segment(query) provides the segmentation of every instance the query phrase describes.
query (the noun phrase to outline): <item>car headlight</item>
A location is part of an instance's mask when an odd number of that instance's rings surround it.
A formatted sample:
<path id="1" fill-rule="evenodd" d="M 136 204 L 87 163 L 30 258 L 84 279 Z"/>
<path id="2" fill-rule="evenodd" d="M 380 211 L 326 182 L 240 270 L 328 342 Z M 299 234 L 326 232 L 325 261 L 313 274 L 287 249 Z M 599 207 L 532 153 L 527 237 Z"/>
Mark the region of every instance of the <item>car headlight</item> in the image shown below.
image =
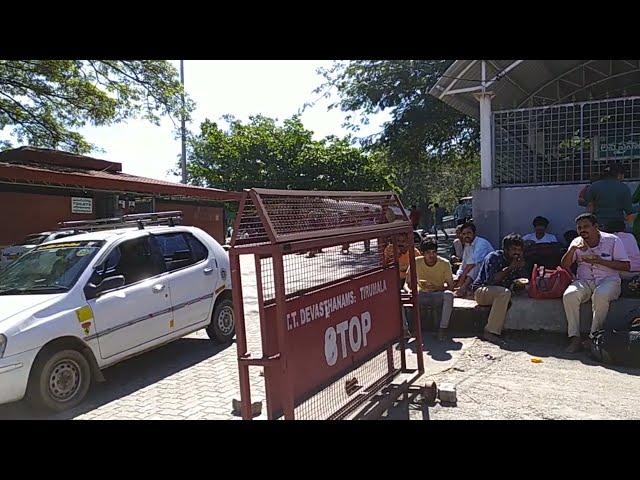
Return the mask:
<path id="1" fill-rule="evenodd" d="M 5 335 L 1 334 L 0 335 L 0 358 L 2 358 L 6 347 L 6 344 L 7 340 Z"/>

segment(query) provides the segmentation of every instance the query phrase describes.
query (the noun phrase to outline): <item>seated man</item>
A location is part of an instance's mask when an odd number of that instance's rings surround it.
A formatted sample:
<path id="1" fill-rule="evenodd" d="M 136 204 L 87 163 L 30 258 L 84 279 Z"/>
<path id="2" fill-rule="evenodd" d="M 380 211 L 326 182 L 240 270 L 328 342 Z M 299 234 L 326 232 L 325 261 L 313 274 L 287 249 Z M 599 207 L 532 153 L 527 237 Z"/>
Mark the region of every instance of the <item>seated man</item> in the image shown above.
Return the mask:
<path id="1" fill-rule="evenodd" d="M 626 252 L 627 252 L 630 264 L 630 271 L 624 271 L 620 272 L 621 279 L 631 279 L 640 273 L 640 249 L 636 240 L 633 234 L 622 231 L 614 234 L 622 241 Z"/>
<path id="2" fill-rule="evenodd" d="M 446 332 L 453 309 L 453 282 L 451 266 L 447 260 L 437 255 L 437 243 L 432 239 L 424 239 L 419 246 L 423 256 L 416 258 L 416 272 L 419 303 L 421 307 L 431 306 L 437 311 L 441 311 L 438 334 L 438 340 L 445 340 Z M 412 289 L 410 271 L 407 275 L 407 285 Z"/>
<path id="3" fill-rule="evenodd" d="M 516 279 L 528 277 L 523 256 L 524 241 L 516 233 L 505 236 L 502 242 L 502 250 L 498 250 L 488 254 L 481 265 L 477 276 L 472 285 L 476 302 L 482 306 L 491 306 L 488 322 L 484 330 L 484 339 L 490 341 L 499 341 L 511 297 L 510 287 Z"/>
<path id="4" fill-rule="evenodd" d="M 623 280 L 629 280 L 640 274 L 640 249 L 634 235 L 625 231 L 625 225 L 622 221 L 618 223 L 614 223 L 614 233 L 622 242 L 630 262 L 630 271 L 626 272 L 626 271 L 619 272 L 620 276 Z"/>
<path id="5" fill-rule="evenodd" d="M 591 328 L 592 335 L 596 331 L 602 329 L 609 309 L 610 302 L 618 298 L 621 292 L 621 282 L 619 271 L 629 271 L 630 263 L 622 241 L 614 235 L 599 231 L 596 216 L 588 212 L 575 218 L 579 236 L 571 242 L 569 249 L 562 259 L 562 267 L 569 270 L 573 264 L 577 263 L 577 279 L 568 287 L 563 296 L 563 300 L 568 326 L 569 345 L 566 351 L 571 354 L 581 350 L 580 327 L 580 304 L 591 300 L 593 313 Z"/>
<path id="6" fill-rule="evenodd" d="M 462 227 L 461 233 L 465 245 L 462 258 L 462 262 L 457 272 L 456 285 L 457 289 L 456 296 L 463 297 L 466 295 L 468 290 L 478 271 L 478 267 L 487 255 L 494 250 L 489 241 L 476 235 L 476 228 L 473 222 L 467 222 Z"/>
<path id="7" fill-rule="evenodd" d="M 456 237 L 453 242 L 451 248 L 450 252 L 451 256 L 451 264 L 460 263 L 463 255 L 464 247 L 464 242 L 462 234 L 462 225 L 457 225 L 455 232 Z"/>
<path id="8" fill-rule="evenodd" d="M 525 244 L 525 260 L 527 263 L 527 268 L 530 272 L 534 265 L 542 265 L 548 268 L 554 268 L 558 266 L 565 251 L 563 247 L 558 241 L 555 235 L 547 233 L 546 230 L 549 224 L 549 220 L 542 216 L 538 216 L 533 220 L 534 232 L 526 235 L 522 238 Z"/>
<path id="9" fill-rule="evenodd" d="M 541 216 L 536 216 L 533 221 L 534 232 L 528 234 L 522 237 L 524 242 L 545 243 L 557 243 L 558 241 L 555 235 L 547 233 L 546 230 L 549 224 L 549 220 Z"/>
<path id="10" fill-rule="evenodd" d="M 401 289 L 403 288 L 406 280 L 410 264 L 410 258 L 409 247 L 412 243 L 412 240 L 409 234 L 399 235 L 398 246 L 398 254 L 399 272 Z M 394 248 L 393 243 L 389 243 L 384 251 L 385 264 L 389 264 L 393 262 Z M 420 251 L 414 247 L 414 255 L 416 259 L 421 256 Z"/>

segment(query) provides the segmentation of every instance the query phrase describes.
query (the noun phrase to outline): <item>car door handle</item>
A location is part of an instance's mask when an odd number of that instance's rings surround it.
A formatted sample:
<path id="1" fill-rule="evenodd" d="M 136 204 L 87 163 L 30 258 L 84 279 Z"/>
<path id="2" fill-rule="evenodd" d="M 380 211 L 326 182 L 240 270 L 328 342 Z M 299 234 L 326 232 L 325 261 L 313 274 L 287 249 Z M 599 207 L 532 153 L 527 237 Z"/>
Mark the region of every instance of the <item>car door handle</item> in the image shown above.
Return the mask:
<path id="1" fill-rule="evenodd" d="M 161 292 L 165 289 L 165 285 L 161 284 L 157 284 L 152 287 L 153 293 L 157 293 L 156 294 Z"/>
<path id="2" fill-rule="evenodd" d="M 206 275 L 210 275 L 213 271 L 214 269 L 211 267 L 205 267 L 203 270 L 204 274 Z"/>

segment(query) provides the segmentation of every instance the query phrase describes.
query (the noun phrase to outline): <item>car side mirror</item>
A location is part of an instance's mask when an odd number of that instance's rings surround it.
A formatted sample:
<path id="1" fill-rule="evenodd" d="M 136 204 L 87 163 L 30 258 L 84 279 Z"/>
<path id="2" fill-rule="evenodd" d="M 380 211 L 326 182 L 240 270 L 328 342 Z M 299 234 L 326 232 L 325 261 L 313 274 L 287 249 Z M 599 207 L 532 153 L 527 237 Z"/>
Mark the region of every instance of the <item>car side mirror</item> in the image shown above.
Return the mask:
<path id="1" fill-rule="evenodd" d="M 117 275 L 115 276 L 107 277 L 98 285 L 91 283 L 87 284 L 84 290 L 86 298 L 89 299 L 95 298 L 107 291 L 113 290 L 124 286 L 125 282 L 125 277 L 122 275 Z"/>

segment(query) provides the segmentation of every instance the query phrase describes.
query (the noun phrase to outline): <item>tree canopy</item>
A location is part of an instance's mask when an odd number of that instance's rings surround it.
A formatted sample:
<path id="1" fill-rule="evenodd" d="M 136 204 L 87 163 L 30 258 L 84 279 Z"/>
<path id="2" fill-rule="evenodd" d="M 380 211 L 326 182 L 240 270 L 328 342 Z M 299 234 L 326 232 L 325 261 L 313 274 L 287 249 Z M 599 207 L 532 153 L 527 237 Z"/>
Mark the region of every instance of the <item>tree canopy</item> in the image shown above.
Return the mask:
<path id="1" fill-rule="evenodd" d="M 95 125 L 108 125 L 132 118 L 143 118 L 158 124 L 161 116 L 167 115 L 173 119 L 178 119 L 183 112 L 187 117 L 195 105 L 187 97 L 183 111 L 181 95 L 183 91 L 177 71 L 169 61 L 159 60 L 0 60 L 0 132 L 7 127 L 11 136 L 19 141 L 35 146 L 49 148 L 58 148 L 78 153 L 86 153 L 96 148 L 84 139 L 77 129 L 88 124 Z M 11 140 L 0 141 L 1 148 L 11 148 Z"/>
<path id="2" fill-rule="evenodd" d="M 371 115 L 384 110 L 391 112 L 391 119 L 383 124 L 381 133 L 367 137 L 356 137 L 368 152 L 378 152 L 387 163 L 394 182 L 407 204 L 425 205 L 434 201 L 452 208 L 460 196 L 468 195 L 479 184 L 479 126 L 476 120 L 457 111 L 428 93 L 431 88 L 451 64 L 451 60 L 358 60 L 343 62 L 335 62 L 331 67 L 318 70 L 325 80 L 315 91 L 331 98 L 337 93 L 337 100 L 329 106 L 349 113 L 345 126 L 357 133 L 363 125 L 368 123 Z"/>
<path id="3" fill-rule="evenodd" d="M 349 138 L 341 139 L 333 136 L 318 140 L 313 140 L 313 132 L 304 128 L 298 116 L 286 119 L 280 126 L 275 119 L 258 115 L 251 117 L 246 124 L 228 115 L 229 129 L 223 130 L 217 123 L 207 120 L 201 124 L 199 133 L 190 139 L 188 172 L 191 183 L 212 187 L 236 190 L 253 187 L 263 187 L 285 189 L 328 190 L 388 190 L 394 187 L 385 164 L 378 153 L 367 153 L 352 145 Z"/>

